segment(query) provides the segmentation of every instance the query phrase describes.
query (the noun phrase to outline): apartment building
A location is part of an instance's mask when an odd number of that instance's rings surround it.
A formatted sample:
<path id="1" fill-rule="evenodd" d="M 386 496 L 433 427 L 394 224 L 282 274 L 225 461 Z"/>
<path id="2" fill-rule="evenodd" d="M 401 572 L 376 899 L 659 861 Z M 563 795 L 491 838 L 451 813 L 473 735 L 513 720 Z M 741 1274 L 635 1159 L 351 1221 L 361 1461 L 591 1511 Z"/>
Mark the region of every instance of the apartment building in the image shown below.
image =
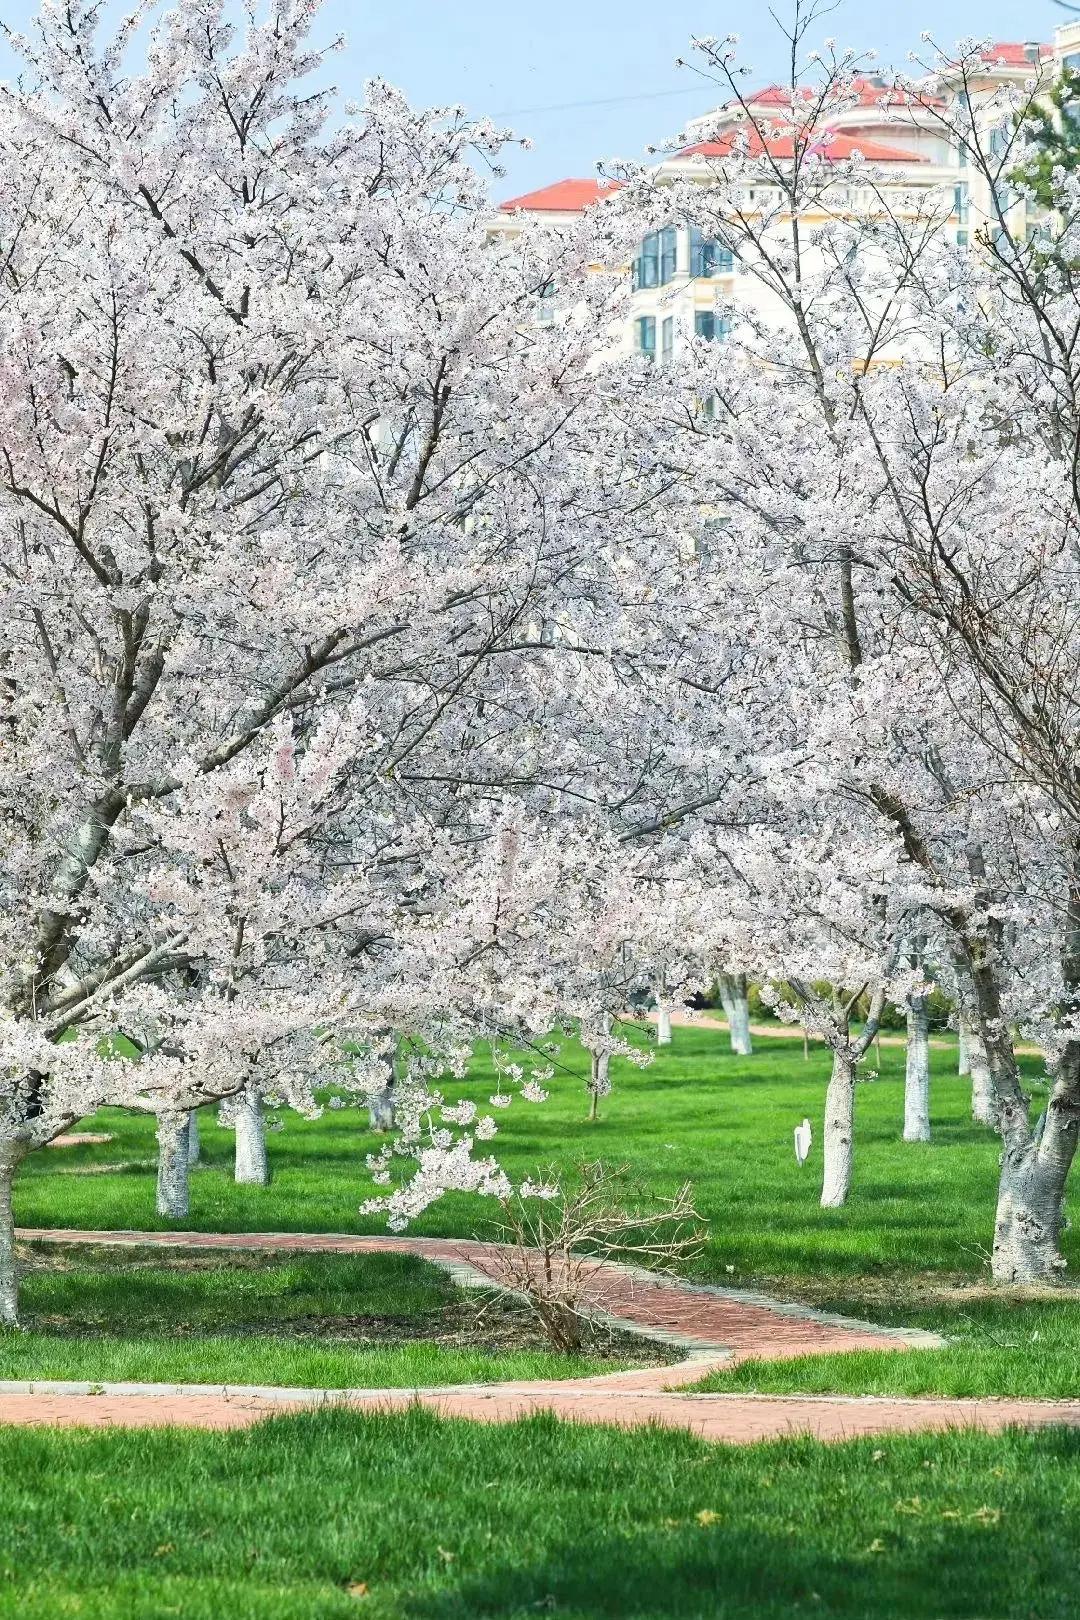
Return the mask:
<path id="1" fill-rule="evenodd" d="M 931 200 L 935 209 L 949 209 L 948 227 L 960 247 L 970 245 L 980 231 L 1006 229 L 1015 237 L 1033 227 L 1024 199 L 999 176 L 992 194 L 984 176 L 968 164 L 966 151 L 950 135 L 946 117 L 951 97 L 966 96 L 976 115 L 975 125 L 989 155 L 1001 154 L 1004 175 L 1011 126 L 1002 112 L 1002 87 L 1052 80 L 1063 63 L 1080 68 L 1080 24 L 1059 28 L 1053 45 L 1036 42 L 997 42 L 982 53 L 980 66 L 963 85 L 942 80 L 925 106 L 887 110 L 883 104 L 887 82 L 868 75 L 855 82 L 855 101 L 832 119 L 818 152 L 824 163 L 841 162 L 858 152 L 874 172 L 876 188 L 891 209 L 901 214 Z M 628 270 L 633 282 L 631 313 L 624 345 L 662 363 L 687 335 L 722 340 L 732 312 L 749 303 L 760 317 L 771 319 L 770 296 L 757 277 L 741 274 L 732 251 L 698 231 L 673 224 L 647 235 Z M 690 178 L 707 185 L 748 125 L 741 106 L 733 104 L 714 110 L 687 126 L 688 145 L 664 157 L 653 172 L 661 183 Z M 491 226 L 506 235 L 524 215 L 563 224 L 610 195 L 595 179 L 568 179 L 504 202 Z M 767 86 L 747 97 L 747 103 L 778 166 L 793 154 L 790 138 L 769 133 L 770 117 L 782 122 L 790 93 L 777 86 Z M 868 186 L 860 197 L 835 187 L 818 213 L 807 212 L 806 225 L 813 227 L 849 207 L 873 207 L 875 192 Z M 759 199 L 747 192 L 748 207 L 775 208 L 778 194 L 764 185 Z M 750 152 L 761 151 L 761 138 L 752 130 Z"/>

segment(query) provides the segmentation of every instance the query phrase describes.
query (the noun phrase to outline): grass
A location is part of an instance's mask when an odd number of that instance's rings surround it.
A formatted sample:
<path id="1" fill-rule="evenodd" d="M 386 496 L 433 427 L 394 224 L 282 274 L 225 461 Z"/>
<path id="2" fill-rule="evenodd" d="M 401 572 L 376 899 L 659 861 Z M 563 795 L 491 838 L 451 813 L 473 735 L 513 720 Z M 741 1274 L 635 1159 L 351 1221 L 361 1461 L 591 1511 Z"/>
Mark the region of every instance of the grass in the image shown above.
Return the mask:
<path id="1" fill-rule="evenodd" d="M 446 1347 L 421 1341 L 359 1349 L 330 1344 L 302 1344 L 266 1339 L 212 1336 L 185 1343 L 166 1338 L 102 1339 L 63 1339 L 35 1333 L 10 1334 L 0 1330 L 0 1379 L 201 1384 L 241 1384 L 295 1388 L 357 1389 L 424 1388 L 453 1384 L 483 1384 L 506 1381 L 564 1379 L 610 1371 L 625 1363 L 598 1363 L 595 1359 L 534 1350 L 494 1352 Z"/>
<path id="2" fill-rule="evenodd" d="M 294 1387 L 383 1388 L 583 1376 L 612 1370 L 628 1362 L 594 1355 L 560 1356 L 531 1344 L 518 1318 L 488 1300 L 478 1322 L 477 1305 L 434 1266 L 409 1255 L 202 1256 L 97 1250 L 34 1258 L 22 1287 L 22 1312 L 28 1331 L 0 1333 L 0 1378 L 84 1380 L 94 1382 L 256 1383 Z"/>
<path id="3" fill-rule="evenodd" d="M 901 1351 L 857 1351 L 778 1362 L 746 1362 L 727 1373 L 710 1375 L 696 1387 L 704 1391 L 773 1393 L 780 1392 L 898 1395 L 1003 1396 L 1077 1399 L 1080 1395 L 1080 1303 L 1076 1299 L 990 1298 L 980 1295 L 920 1308 L 912 1304 L 875 1311 L 870 1300 L 866 1311 L 880 1321 L 892 1320 L 940 1331 L 953 1340 L 945 1349 Z"/>
<path id="4" fill-rule="evenodd" d="M 1080 1508 L 1080 1433 L 909 1436 L 830 1447 L 803 1440 L 744 1448 L 709 1447 L 685 1433 L 562 1425 L 546 1415 L 508 1427 L 446 1422 L 418 1409 L 401 1414 L 303 1413 L 238 1433 L 0 1430 L 0 1617 L 183 1620 L 334 1620 L 359 1613 L 377 1620 L 449 1620 L 556 1613 L 566 1620 L 775 1620 L 797 1614 L 900 1620 L 1062 1620 L 1075 1614 L 1075 1525 Z M 711 1230 L 699 1277 L 767 1289 L 852 1314 L 935 1327 L 957 1338 L 946 1351 L 838 1356 L 742 1368 L 709 1381 L 711 1388 L 1073 1395 L 1080 1386 L 1080 1313 L 1070 1298 L 993 1298 L 979 1279 L 992 1228 L 998 1142 L 970 1121 L 967 1083 L 951 1073 L 955 1055 L 935 1049 L 931 1144 L 901 1143 L 903 1049 L 883 1048 L 881 1078 L 859 1089 L 855 1189 L 844 1211 L 819 1209 L 820 1129 L 828 1062 L 819 1048 L 804 1062 L 798 1042 L 761 1041 L 752 1059 L 732 1058 L 720 1033 L 691 1027 L 644 1072 L 619 1064 L 599 1123 L 587 1124 L 583 1054 L 568 1041 L 549 1104 L 502 1112 L 497 1150 L 512 1172 L 602 1157 L 662 1194 L 689 1176 Z M 37 1253 L 22 1293 L 30 1332 L 0 1338 L 0 1376 L 384 1386 L 572 1374 L 585 1368 L 533 1349 L 451 1342 L 460 1301 L 447 1277 L 411 1257 L 122 1255 L 96 1250 Z M 307 1124 L 290 1118 L 270 1140 L 273 1186 L 240 1189 L 231 1182 L 231 1136 L 203 1117 L 204 1166 L 192 1177 L 192 1229 L 382 1231 L 357 1208 L 371 1190 L 363 1158 L 374 1143 L 354 1109 Z M 17 1181 L 17 1215 L 22 1225 L 155 1229 L 153 1126 L 147 1118 L 108 1110 L 92 1123 L 115 1141 L 34 1155 Z M 415 1230 L 462 1235 L 484 1230 L 488 1206 L 457 1194 L 431 1209 Z M 793 1162 L 791 1130 L 806 1113 L 815 1125 L 815 1153 L 802 1171 Z M 449 1098 L 494 1090 L 484 1058 Z M 1080 1239 L 1068 1232 L 1065 1252 L 1080 1263 Z"/>
<path id="5" fill-rule="evenodd" d="M 800 1041 L 760 1039 L 751 1059 L 733 1057 L 723 1032 L 698 1027 L 676 1028 L 673 1041 L 645 1071 L 614 1061 L 614 1090 L 596 1123 L 586 1121 L 585 1057 L 573 1041 L 565 1042 L 548 1103 L 502 1110 L 495 1148 L 513 1174 L 597 1157 L 627 1166 L 639 1182 L 660 1194 L 689 1177 L 711 1232 L 704 1254 L 691 1270 L 701 1280 L 755 1287 L 875 1320 L 931 1326 L 961 1341 L 945 1351 L 878 1357 L 832 1357 L 803 1364 L 741 1369 L 739 1387 L 956 1393 L 1073 1394 L 1080 1389 L 1080 1306 L 1076 1300 L 976 1299 L 991 1244 L 999 1142 L 971 1121 L 969 1082 L 955 1075 L 955 1048 L 933 1050 L 932 1142 L 902 1143 L 904 1049 L 883 1047 L 880 1077 L 858 1088 L 854 1187 L 846 1208 L 826 1212 L 819 1207 L 821 1120 L 829 1059 L 818 1046 L 804 1062 Z M 364 1158 L 375 1142 L 355 1109 L 341 1109 L 309 1124 L 288 1116 L 269 1144 L 275 1180 L 269 1190 L 235 1186 L 231 1179 L 232 1137 L 203 1112 L 204 1166 L 193 1175 L 191 1228 L 209 1230 L 380 1231 L 383 1221 L 357 1213 L 371 1190 Z M 110 1144 L 34 1154 L 16 1186 L 18 1220 L 32 1226 L 159 1228 L 169 1224 L 154 1216 L 153 1125 L 146 1117 L 107 1110 L 92 1125 L 117 1133 Z M 413 1228 L 419 1233 L 483 1234 L 491 1207 L 478 1198 L 454 1193 L 432 1208 Z M 495 1087 L 489 1061 L 480 1053 L 468 1081 L 445 1090 L 482 1101 Z M 795 1164 L 791 1129 L 806 1113 L 814 1125 L 815 1143 L 807 1166 Z M 1029 1056 L 1020 1062 L 1040 1108 L 1041 1064 Z M 1063 1244 L 1074 1270 L 1080 1265 L 1080 1227 L 1073 1226 Z"/>
<path id="6" fill-rule="evenodd" d="M 1076 1614 L 1075 1527 L 1080 1509 L 1080 1436 L 1067 1433 L 902 1437 L 827 1447 L 801 1440 L 738 1449 L 708 1446 L 685 1433 L 562 1426 L 547 1415 L 509 1426 L 469 1425 L 413 1411 L 401 1415 L 303 1414 L 228 1435 L 185 1431 L 0 1431 L 0 1615 L 39 1620 L 75 1613 L 87 1620 L 217 1619 L 246 1620 L 467 1620 L 555 1613 L 565 1620 L 776 1620 L 796 1614 L 900 1620 L 1063 1620 Z"/>
<path id="7" fill-rule="evenodd" d="M 597 1157 L 624 1164 L 654 1192 L 669 1192 L 689 1176 L 711 1235 L 696 1274 L 720 1282 L 763 1275 L 820 1276 L 928 1269 L 977 1272 L 990 1250 L 999 1144 L 993 1134 L 971 1123 L 968 1083 L 952 1075 L 953 1053 L 933 1051 L 932 1143 L 902 1144 L 904 1050 L 884 1047 L 880 1080 L 859 1087 L 854 1188 L 845 1210 L 819 1209 L 821 1119 L 829 1061 L 819 1046 L 805 1063 L 799 1042 L 761 1039 L 751 1059 L 734 1058 L 722 1031 L 676 1028 L 673 1042 L 645 1071 L 614 1061 L 614 1089 L 595 1124 L 586 1121 L 585 1058 L 572 1040 L 565 1043 L 549 1101 L 542 1105 L 516 1104 L 500 1113 L 495 1149 L 513 1173 Z M 373 1191 L 364 1162 L 375 1142 L 355 1109 L 342 1109 L 310 1124 L 286 1115 L 282 1132 L 270 1136 L 271 1188 L 236 1187 L 231 1178 L 232 1135 L 216 1126 L 212 1109 L 202 1115 L 205 1166 L 193 1176 L 190 1227 L 203 1230 L 291 1230 L 373 1232 L 386 1229 L 381 1217 L 360 1217 L 357 1207 Z M 116 1132 L 111 1144 L 35 1153 L 15 1184 L 17 1217 L 22 1225 L 160 1229 L 170 1224 L 154 1215 L 153 1122 L 148 1117 L 105 1110 L 92 1127 Z M 468 1235 L 484 1228 L 491 1206 L 473 1195 L 451 1194 L 414 1225 L 417 1233 Z M 447 1096 L 484 1099 L 494 1088 L 491 1066 L 480 1054 L 466 1083 L 446 1087 Z M 816 1141 L 809 1163 L 800 1170 L 792 1152 L 792 1129 L 805 1113 L 812 1119 Z M 1067 1233 L 1066 1252 L 1080 1265 L 1080 1232 Z M 1030 1083 L 1038 1080 L 1039 1060 L 1023 1059 Z M 103 1165 L 122 1165 L 108 1174 L 93 1173 Z"/>
<path id="8" fill-rule="evenodd" d="M 284 1324 L 315 1317 L 378 1318 L 432 1324 L 461 1297 L 447 1273 L 415 1256 L 389 1253 L 358 1256 L 322 1255 L 202 1254 L 95 1248 L 88 1250 L 59 1250 L 33 1256 L 20 1290 L 22 1311 L 27 1321 L 64 1325 L 72 1322 L 112 1334 L 164 1329 L 181 1333 Z"/>

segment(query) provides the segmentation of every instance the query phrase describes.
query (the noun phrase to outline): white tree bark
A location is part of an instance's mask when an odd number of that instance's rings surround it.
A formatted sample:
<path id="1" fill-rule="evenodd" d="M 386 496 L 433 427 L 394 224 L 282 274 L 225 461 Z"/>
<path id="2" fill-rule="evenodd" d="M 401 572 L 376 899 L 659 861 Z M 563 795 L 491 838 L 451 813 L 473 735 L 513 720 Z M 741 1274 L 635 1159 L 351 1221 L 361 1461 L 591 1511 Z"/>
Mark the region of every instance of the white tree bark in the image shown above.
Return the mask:
<path id="1" fill-rule="evenodd" d="M 601 1021 L 601 1030 L 595 1045 L 587 1047 L 590 1052 L 590 1076 L 589 1087 L 590 1095 L 589 1120 L 598 1119 L 599 1097 L 609 1095 L 611 1088 L 609 1075 L 610 1053 L 606 1038 L 611 1032 L 612 1020 L 610 1015 L 605 1014 Z"/>
<path id="2" fill-rule="evenodd" d="M 267 1187 L 270 1180 L 263 1099 L 254 1087 L 249 1087 L 237 1098 L 235 1106 L 235 1156 L 234 1179 L 237 1184 Z"/>
<path id="3" fill-rule="evenodd" d="M 1017 1068 L 1010 1029 L 1003 1014 L 993 958 L 978 939 L 966 952 L 973 1013 L 969 1028 L 973 1089 L 985 1058 L 994 1126 L 1003 1142 L 991 1267 L 992 1278 L 998 1283 L 1023 1284 L 1059 1280 L 1066 1265 L 1059 1242 L 1064 1225 L 1064 1197 L 1067 1178 L 1076 1152 L 1080 1115 L 1080 1041 L 1068 1041 L 1055 1066 L 1047 1108 L 1033 1131 L 1030 1123 L 1029 1098 L 1023 1089 Z M 1062 964 L 1075 969 L 1075 962 Z"/>
<path id="4" fill-rule="evenodd" d="M 670 1004 L 665 1001 L 659 1001 L 657 1019 L 657 1045 L 663 1045 L 672 1044 L 672 1030 Z"/>
<path id="5" fill-rule="evenodd" d="M 1065 1185 L 1077 1147 L 1077 1131 L 1080 1118 L 1080 1045 L 1071 1042 L 1055 1076 L 1048 1106 L 1031 1140 L 1023 1147 L 1006 1145 L 1002 1160 L 991 1267 L 994 1281 L 1014 1284 L 1060 1281 L 1066 1265 L 1059 1242 L 1065 1223 Z"/>
<path id="6" fill-rule="evenodd" d="M 846 1202 L 852 1178 L 854 1124 L 855 1064 L 847 1053 L 834 1052 L 831 1076 L 826 1096 L 823 1141 L 823 1183 L 820 1206 L 827 1208 L 842 1207 Z"/>
<path id="7" fill-rule="evenodd" d="M 958 1021 L 958 1076 L 963 1077 L 971 1073 L 970 1032 L 968 1026 L 961 1017 Z"/>
<path id="8" fill-rule="evenodd" d="M 606 1051 L 591 1053 L 590 1078 L 590 1102 L 589 1117 L 591 1121 L 598 1118 L 599 1098 L 610 1093 L 609 1069 L 610 1053 Z"/>
<path id="9" fill-rule="evenodd" d="M 730 1043 L 733 1052 L 741 1056 L 752 1056 L 748 994 L 748 985 L 746 975 L 724 975 L 719 977 L 719 992 L 729 1026 Z"/>
<path id="10" fill-rule="evenodd" d="M 13 1152 L 0 1149 L 0 1326 L 14 1327 L 18 1325 L 18 1281 L 14 1248 L 13 1184 L 19 1157 Z"/>
<path id="11" fill-rule="evenodd" d="M 739 1056 L 751 1056 L 753 1051 L 750 1029 L 750 1015 L 747 995 L 744 991 L 735 998 L 731 1027 L 732 1031 L 731 1036 L 733 1049 Z"/>
<path id="12" fill-rule="evenodd" d="M 194 1165 L 199 1162 L 201 1149 L 200 1141 L 198 1111 L 193 1108 L 188 1115 L 188 1155 L 189 1165 Z"/>
<path id="13" fill-rule="evenodd" d="M 930 1078 L 928 998 L 924 995 L 911 995 L 907 1003 L 907 1042 L 905 1088 L 905 1114 L 903 1138 L 906 1142 L 929 1141 L 931 1137 L 929 1110 Z"/>
<path id="14" fill-rule="evenodd" d="M 169 1110 L 158 1115 L 157 1130 L 158 1152 L 156 1208 L 159 1215 L 176 1220 L 185 1219 L 189 1213 L 189 1128 L 187 1112 Z"/>
<path id="15" fill-rule="evenodd" d="M 369 1099 L 369 1124 L 372 1131 L 383 1133 L 393 1130 L 396 1123 L 396 1079 L 392 1074 L 384 1089 Z"/>
<path id="16" fill-rule="evenodd" d="M 996 1115 L 993 1082 L 985 1044 L 980 1032 L 973 1026 L 967 1030 L 967 1044 L 972 1091 L 972 1115 L 977 1122 L 992 1128 L 996 1127 Z"/>

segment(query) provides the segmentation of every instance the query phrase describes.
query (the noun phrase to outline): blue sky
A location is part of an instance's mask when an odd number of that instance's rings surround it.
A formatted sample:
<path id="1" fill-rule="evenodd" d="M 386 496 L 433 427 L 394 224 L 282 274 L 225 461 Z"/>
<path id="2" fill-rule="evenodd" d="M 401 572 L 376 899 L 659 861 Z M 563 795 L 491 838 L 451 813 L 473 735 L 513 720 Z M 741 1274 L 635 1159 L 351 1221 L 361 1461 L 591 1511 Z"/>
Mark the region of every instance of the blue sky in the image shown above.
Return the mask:
<path id="1" fill-rule="evenodd" d="M 365 78 L 379 73 L 420 103 L 464 102 L 471 110 L 497 115 L 536 142 L 532 152 L 511 151 L 498 195 L 509 196 L 570 175 L 590 175 L 597 159 L 640 155 L 647 145 L 677 132 L 683 122 L 724 99 L 707 83 L 674 65 L 693 34 L 740 34 L 743 59 L 766 81 L 780 68 L 779 40 L 764 0 L 544 0 L 540 5 L 511 0 L 325 0 L 318 33 L 325 38 L 341 30 L 349 37 L 348 51 L 332 60 L 332 78 L 345 92 L 358 93 Z M 1009 40 L 1047 38 L 1066 14 L 1049 0 L 842 0 L 819 31 L 859 48 L 874 46 L 883 62 L 903 65 L 925 27 L 946 45 L 969 33 Z M 0 19 L 23 28 L 35 8 L 26 0 L 0 0 Z"/>
<path id="2" fill-rule="evenodd" d="M 684 121 L 723 99 L 706 83 L 674 65 L 693 35 L 739 33 L 743 58 L 767 80 L 780 69 L 781 51 L 765 0 L 549 0 L 529 6 L 513 0 L 397 0 L 377 5 L 361 0 L 326 0 L 324 19 L 350 36 L 349 56 L 334 63 L 341 84 L 377 72 L 397 83 L 416 101 L 464 101 L 470 108 L 500 115 L 536 141 L 532 152 L 509 154 L 506 196 L 570 175 L 589 175 L 597 158 L 639 155 L 649 143 L 677 132 Z M 882 60 L 903 65 L 925 27 L 947 45 L 970 33 L 1000 39 L 1052 38 L 1053 27 L 1067 15 L 1049 0 L 845 0 L 822 22 L 821 33 L 858 47 L 875 46 Z"/>

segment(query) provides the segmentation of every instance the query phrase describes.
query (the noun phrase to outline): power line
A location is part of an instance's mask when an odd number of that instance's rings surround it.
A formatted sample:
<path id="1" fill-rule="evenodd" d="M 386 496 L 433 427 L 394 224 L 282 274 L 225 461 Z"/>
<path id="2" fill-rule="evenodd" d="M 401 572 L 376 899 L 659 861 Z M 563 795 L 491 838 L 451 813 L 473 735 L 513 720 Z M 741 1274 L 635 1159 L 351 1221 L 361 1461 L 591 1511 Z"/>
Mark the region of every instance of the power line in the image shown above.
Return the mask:
<path id="1" fill-rule="evenodd" d="M 535 115 L 543 113 L 567 111 L 688 95 L 692 94 L 700 96 L 700 87 L 634 94 L 546 106 L 532 107 L 497 113 L 490 115 L 493 119 L 503 119 Z"/>

